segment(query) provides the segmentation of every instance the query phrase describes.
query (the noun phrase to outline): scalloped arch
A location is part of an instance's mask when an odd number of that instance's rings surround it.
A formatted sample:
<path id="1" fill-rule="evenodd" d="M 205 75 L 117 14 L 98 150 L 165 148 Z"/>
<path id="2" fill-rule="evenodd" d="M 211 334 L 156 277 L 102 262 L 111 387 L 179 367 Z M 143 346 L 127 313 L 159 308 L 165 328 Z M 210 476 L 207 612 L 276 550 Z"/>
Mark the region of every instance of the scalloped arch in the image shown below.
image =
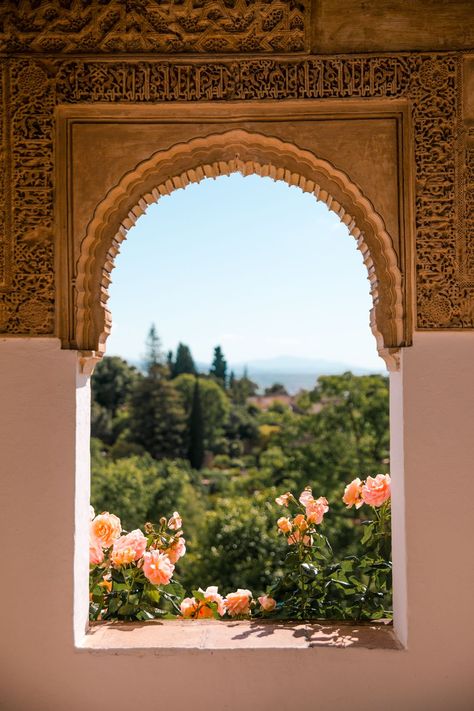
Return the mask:
<path id="1" fill-rule="evenodd" d="M 371 203 L 345 173 L 310 152 L 276 138 L 238 129 L 192 139 L 157 152 L 124 175 L 97 206 L 82 243 L 77 266 L 75 286 L 75 343 L 79 350 L 96 352 L 100 357 L 105 351 L 105 342 L 110 332 L 111 316 L 107 306 L 110 277 L 119 248 L 128 231 L 151 203 L 191 183 L 236 172 L 246 175 L 254 174 L 284 181 L 314 195 L 336 213 L 357 241 L 367 269 L 373 304 L 370 314 L 370 325 L 376 339 L 378 351 L 390 370 L 397 369 L 398 349 L 403 345 L 404 329 L 404 314 L 401 275 L 391 237 L 386 230 L 384 222 Z"/>

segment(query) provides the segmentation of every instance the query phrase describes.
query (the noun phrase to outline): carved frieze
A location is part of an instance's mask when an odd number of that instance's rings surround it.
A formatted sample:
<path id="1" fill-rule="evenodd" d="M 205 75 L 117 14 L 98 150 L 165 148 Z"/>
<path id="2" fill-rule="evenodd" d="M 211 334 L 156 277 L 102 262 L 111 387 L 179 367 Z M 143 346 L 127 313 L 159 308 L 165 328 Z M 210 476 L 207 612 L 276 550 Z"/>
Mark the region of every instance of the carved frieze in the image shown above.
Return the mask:
<path id="1" fill-rule="evenodd" d="M 1 126 L 4 204 L 0 241 L 0 333 L 53 333 L 54 315 L 53 193 L 54 108 L 59 104 L 90 103 L 150 103 L 180 101 L 284 100 L 288 99 L 349 100 L 353 98 L 405 99 L 412 108 L 414 144 L 415 189 L 417 324 L 419 328 L 474 328 L 474 252 L 468 238 L 472 233 L 473 148 L 466 148 L 460 113 L 460 57 L 454 53 L 375 56 L 233 59 L 209 61 L 135 58 L 127 60 L 49 56 L 30 58 L 11 57 L 2 63 L 3 119 Z"/>
<path id="2" fill-rule="evenodd" d="M 73 1 L 47 0 L 39 3 L 35 0 L 5 0 L 0 7 L 0 52 L 123 53 L 243 53 L 300 52 L 308 49 L 310 0 L 77 0 Z"/>

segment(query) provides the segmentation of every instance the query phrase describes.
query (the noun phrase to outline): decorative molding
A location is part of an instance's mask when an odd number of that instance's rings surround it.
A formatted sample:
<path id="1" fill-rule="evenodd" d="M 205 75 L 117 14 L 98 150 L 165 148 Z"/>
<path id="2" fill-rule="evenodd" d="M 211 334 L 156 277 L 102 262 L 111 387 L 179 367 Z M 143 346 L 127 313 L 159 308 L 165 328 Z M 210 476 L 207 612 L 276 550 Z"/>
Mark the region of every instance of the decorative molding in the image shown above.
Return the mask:
<path id="1" fill-rule="evenodd" d="M 404 99 L 412 109 L 416 195 L 415 215 L 416 231 L 415 255 L 417 306 L 417 326 L 421 329 L 474 328 L 474 261 L 470 236 L 472 220 L 472 149 L 464 147 L 461 114 L 461 90 L 460 55 L 451 53 L 415 54 L 381 56 L 227 59 L 203 60 L 133 58 L 129 59 L 60 57 L 43 55 L 33 58 L 12 57 L 3 62 L 3 92 L 10 87 L 10 101 L 5 101 L 2 129 L 5 201 L 4 215 L 5 231 L 0 234 L 0 259 L 4 288 L 0 296 L 0 332 L 13 335 L 54 333 L 54 253 L 51 239 L 53 223 L 55 108 L 58 104 L 93 103 L 123 104 L 171 102 L 308 99 L 348 101 L 354 98 Z M 6 176 L 11 165 L 11 180 Z"/>
<path id="2" fill-rule="evenodd" d="M 300 52 L 309 49 L 310 16 L 310 0 L 189 0 L 134 0 L 128 3 L 121 0 L 80 0 L 71 3 L 58 0 L 49 0 L 39 3 L 34 0 L 3 0 L 0 10 L 0 52 L 55 53 L 184 53 L 243 53 Z"/>
<path id="3" fill-rule="evenodd" d="M 383 220 L 357 186 L 341 171 L 312 153 L 272 137 L 240 130 L 231 130 L 177 144 L 167 150 L 159 151 L 125 175 L 117 186 L 110 191 L 97 207 L 81 246 L 76 278 L 76 335 L 78 348 L 93 348 L 103 352 L 111 321 L 107 306 L 110 277 L 116 255 L 129 229 L 151 204 L 168 194 L 191 183 L 236 172 L 246 175 L 254 174 L 284 181 L 314 195 L 336 213 L 356 240 L 367 268 L 373 302 L 370 321 L 380 354 L 390 369 L 396 368 L 395 353 L 403 342 L 404 334 L 402 279 L 392 241 L 386 230 Z"/>

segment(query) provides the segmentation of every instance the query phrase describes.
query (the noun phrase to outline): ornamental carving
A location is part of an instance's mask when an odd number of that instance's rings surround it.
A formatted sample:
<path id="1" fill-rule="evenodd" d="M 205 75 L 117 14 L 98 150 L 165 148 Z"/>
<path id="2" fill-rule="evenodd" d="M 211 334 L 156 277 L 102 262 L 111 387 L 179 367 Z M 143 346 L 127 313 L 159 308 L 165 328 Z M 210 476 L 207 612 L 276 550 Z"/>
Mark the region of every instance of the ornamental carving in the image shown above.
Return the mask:
<path id="1" fill-rule="evenodd" d="M 207 53 L 300 52 L 308 49 L 310 0 L 55 0 L 47 0 L 39 3 L 35 0 L 5 0 L 0 7 L 0 52 L 76 53 Z"/>
<path id="2" fill-rule="evenodd" d="M 461 112 L 461 55 L 451 53 L 375 56 L 226 59 L 205 60 L 131 58 L 127 59 L 100 58 L 97 54 L 94 58 L 43 55 L 36 57 L 5 57 L 2 61 L 2 120 L 0 128 L 3 197 L 0 214 L 0 332 L 11 334 L 54 334 L 54 304 L 55 300 L 53 226 L 53 156 L 55 136 L 55 107 L 61 104 L 122 104 L 172 102 L 281 100 L 292 99 L 342 100 L 363 99 L 403 100 L 411 107 L 413 135 L 415 198 L 414 208 L 417 324 L 419 328 L 474 328 L 473 165 L 473 136 L 463 128 Z M 3 28 L 16 21 L 16 14 L 7 13 L 2 5 Z M 302 4 L 282 3 L 289 11 L 302 11 Z M 112 3 L 83 3 L 90 11 Z M 38 19 L 37 38 L 47 25 Z M 55 2 L 43 4 L 56 8 Z"/>

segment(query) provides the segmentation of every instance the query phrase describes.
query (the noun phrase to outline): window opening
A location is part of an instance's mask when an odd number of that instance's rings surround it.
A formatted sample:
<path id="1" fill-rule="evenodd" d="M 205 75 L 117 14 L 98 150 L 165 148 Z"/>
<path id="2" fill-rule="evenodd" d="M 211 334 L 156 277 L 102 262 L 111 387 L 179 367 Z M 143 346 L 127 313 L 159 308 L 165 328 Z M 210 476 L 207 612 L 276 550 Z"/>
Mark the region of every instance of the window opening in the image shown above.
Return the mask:
<path id="1" fill-rule="evenodd" d="M 92 378 L 92 501 L 96 514 L 91 524 L 91 612 L 93 619 L 150 619 L 157 616 L 228 617 L 254 616 L 293 619 L 376 619 L 390 616 L 391 594 L 388 406 L 388 380 L 367 320 L 371 304 L 365 267 L 346 226 L 315 197 L 264 177 L 233 175 L 191 185 L 148 207 L 123 244 L 110 290 L 113 325 L 105 356 Z"/>

